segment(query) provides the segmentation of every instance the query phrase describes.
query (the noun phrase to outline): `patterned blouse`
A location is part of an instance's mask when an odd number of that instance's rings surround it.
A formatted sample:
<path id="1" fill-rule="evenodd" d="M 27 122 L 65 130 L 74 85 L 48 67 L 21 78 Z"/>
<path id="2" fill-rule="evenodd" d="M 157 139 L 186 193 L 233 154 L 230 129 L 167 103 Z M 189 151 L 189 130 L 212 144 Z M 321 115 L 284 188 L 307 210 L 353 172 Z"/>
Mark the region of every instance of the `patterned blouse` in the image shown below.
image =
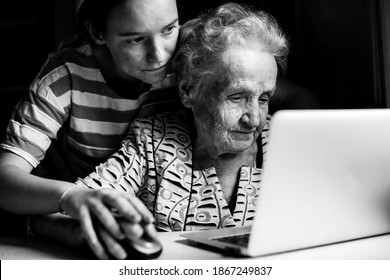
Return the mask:
<path id="1" fill-rule="evenodd" d="M 95 171 L 83 179 L 79 179 L 76 183 L 81 186 L 87 186 L 94 189 L 105 188 L 112 188 L 135 193 L 154 215 L 156 228 L 163 231 L 184 231 L 201 230 L 250 225 L 255 215 L 256 202 L 260 192 L 261 168 L 242 166 L 240 171 L 236 196 L 236 204 L 232 213 L 223 195 L 216 171 L 214 167 L 203 170 L 192 170 L 192 139 L 193 123 L 192 114 L 186 111 L 181 111 L 173 113 L 166 113 L 143 119 L 136 119 L 133 123 L 128 134 L 122 142 L 122 148 L 104 163 L 97 167 Z M 261 136 L 263 156 L 266 149 L 265 145 L 268 140 L 268 122 Z"/>

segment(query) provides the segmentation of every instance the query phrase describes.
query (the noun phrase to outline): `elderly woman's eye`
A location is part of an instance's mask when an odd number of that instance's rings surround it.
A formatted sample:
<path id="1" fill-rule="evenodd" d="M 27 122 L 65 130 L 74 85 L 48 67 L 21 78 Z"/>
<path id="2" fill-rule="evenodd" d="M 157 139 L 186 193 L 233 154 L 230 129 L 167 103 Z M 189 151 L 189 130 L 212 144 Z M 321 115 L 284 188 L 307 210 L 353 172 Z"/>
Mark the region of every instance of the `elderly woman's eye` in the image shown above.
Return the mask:
<path id="1" fill-rule="evenodd" d="M 264 104 L 268 102 L 270 98 L 269 99 L 269 95 L 262 95 L 261 97 L 260 95 L 259 102 L 260 104 Z"/>
<path id="2" fill-rule="evenodd" d="M 242 96 L 240 95 L 231 95 L 230 97 L 229 95 L 229 100 L 233 102 L 240 102 L 242 100 Z"/>

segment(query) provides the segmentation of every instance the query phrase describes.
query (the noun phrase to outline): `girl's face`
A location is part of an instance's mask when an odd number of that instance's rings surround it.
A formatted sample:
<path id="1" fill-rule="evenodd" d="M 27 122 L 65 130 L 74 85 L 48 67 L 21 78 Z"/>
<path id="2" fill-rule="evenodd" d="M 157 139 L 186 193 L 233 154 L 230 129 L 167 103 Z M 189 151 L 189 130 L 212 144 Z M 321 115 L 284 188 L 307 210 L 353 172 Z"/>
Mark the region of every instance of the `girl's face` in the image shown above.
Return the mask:
<path id="1" fill-rule="evenodd" d="M 179 27 L 176 0 L 126 0 L 112 9 L 107 20 L 105 33 L 103 35 L 103 40 L 109 51 L 114 69 L 109 69 L 123 79 L 127 80 L 136 78 L 146 83 L 152 84 L 161 81 L 166 77 L 168 69 L 168 63 L 175 49 L 178 37 Z"/>

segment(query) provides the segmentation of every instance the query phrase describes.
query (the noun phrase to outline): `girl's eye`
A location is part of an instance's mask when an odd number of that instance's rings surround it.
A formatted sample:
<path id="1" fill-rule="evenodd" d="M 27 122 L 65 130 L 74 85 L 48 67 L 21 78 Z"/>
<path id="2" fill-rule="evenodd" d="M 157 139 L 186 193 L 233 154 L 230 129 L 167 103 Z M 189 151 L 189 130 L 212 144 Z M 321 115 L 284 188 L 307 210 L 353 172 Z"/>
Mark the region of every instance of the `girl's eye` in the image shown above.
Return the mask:
<path id="1" fill-rule="evenodd" d="M 144 37 L 136 37 L 138 38 L 134 38 L 126 40 L 127 43 L 130 44 L 137 44 L 143 41 L 144 39 Z"/>
<path id="2" fill-rule="evenodd" d="M 173 25 L 168 27 L 162 32 L 165 34 L 170 34 L 178 27 L 175 25 Z"/>

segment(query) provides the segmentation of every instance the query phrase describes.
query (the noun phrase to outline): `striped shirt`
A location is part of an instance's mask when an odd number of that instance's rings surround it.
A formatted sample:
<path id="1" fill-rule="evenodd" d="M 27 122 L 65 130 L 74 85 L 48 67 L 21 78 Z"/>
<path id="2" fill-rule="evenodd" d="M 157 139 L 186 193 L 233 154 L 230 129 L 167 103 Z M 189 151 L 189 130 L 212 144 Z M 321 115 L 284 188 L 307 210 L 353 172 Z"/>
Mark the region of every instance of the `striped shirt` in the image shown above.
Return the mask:
<path id="1" fill-rule="evenodd" d="M 170 101 L 177 100 L 175 86 L 176 81 L 174 75 L 168 75 L 166 79 L 160 83 L 152 85 L 149 89 L 134 99 L 125 98 L 115 92 L 107 85 L 89 45 L 86 45 L 77 49 L 63 49 L 59 54 L 50 54 L 37 77 L 32 83 L 27 94 L 17 105 L 8 124 L 5 140 L 1 143 L 1 147 L 22 157 L 35 168 L 41 162 L 53 140 L 59 136 L 60 129 L 66 149 L 65 154 L 70 157 L 73 164 L 93 167 L 99 162 L 104 160 L 120 148 L 121 141 L 128 129 L 129 124 L 137 115 L 146 116 L 165 110 L 164 103 L 169 109 Z"/>

